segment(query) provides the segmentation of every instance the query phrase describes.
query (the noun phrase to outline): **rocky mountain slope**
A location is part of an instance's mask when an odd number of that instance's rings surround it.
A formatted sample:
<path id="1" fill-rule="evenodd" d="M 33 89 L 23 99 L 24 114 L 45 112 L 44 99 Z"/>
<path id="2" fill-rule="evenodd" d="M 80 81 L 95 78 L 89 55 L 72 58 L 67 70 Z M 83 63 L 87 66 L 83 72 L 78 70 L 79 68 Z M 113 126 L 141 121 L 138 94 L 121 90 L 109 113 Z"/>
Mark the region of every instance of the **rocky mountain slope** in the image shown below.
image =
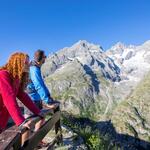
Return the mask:
<path id="1" fill-rule="evenodd" d="M 122 93 L 123 97 L 123 99 L 129 95 L 134 89 L 140 81 L 142 78 L 143 80 L 144 75 L 148 73 L 150 69 L 150 41 L 148 41 L 143 44 L 139 46 L 135 46 L 131 45 L 127 46 L 124 44 L 119 42 L 108 50 L 107 49 L 106 54 L 114 60 L 114 61 L 119 67 L 121 71 L 122 82 L 120 82 L 119 86 L 116 86 L 122 89 L 123 91 L 122 92 L 120 91 Z M 126 91 L 124 94 L 123 90 L 124 91 Z"/>
<path id="2" fill-rule="evenodd" d="M 58 99 L 61 99 L 63 109 L 67 110 L 73 113 L 85 116 L 95 116 L 96 119 L 102 116 L 101 114 L 107 114 L 111 108 L 114 104 L 112 96 L 114 95 L 112 93 L 111 95 L 113 83 L 121 81 L 120 74 L 120 69 L 114 62 L 111 58 L 107 56 L 101 47 L 97 45 L 91 44 L 86 41 L 80 41 L 69 48 L 65 48 L 48 57 L 48 58 L 42 69 L 47 84 L 50 89 L 53 96 Z"/>
<path id="3" fill-rule="evenodd" d="M 111 119 L 112 119 L 114 125 L 119 133 L 125 133 L 136 137 L 142 139 L 144 139 L 150 142 L 150 73 L 148 73 L 148 74 L 141 82 L 136 88 L 129 98 L 121 103 L 114 111 Z"/>
<path id="4" fill-rule="evenodd" d="M 140 46 L 125 46 L 124 44 L 120 43 L 117 44 L 110 49 L 105 52 L 101 46 L 92 44 L 87 42 L 83 40 L 76 43 L 73 46 L 64 48 L 49 56 L 46 62 L 43 66 L 42 71 L 48 86 L 51 90 L 52 95 L 57 99 L 61 99 L 63 108 L 73 113 L 85 115 L 93 115 L 99 118 L 106 115 L 110 113 L 115 106 L 126 97 L 130 95 L 139 81 L 143 78 L 144 74 L 146 74 L 150 68 L 150 64 L 149 60 L 150 54 L 150 40 Z M 72 109 L 75 107 L 77 109 Z"/>
<path id="5" fill-rule="evenodd" d="M 150 74 L 147 73 L 150 71 L 150 41 L 148 41 L 143 44 L 139 46 L 132 46 L 134 45 L 127 46 L 121 43 L 118 43 L 105 52 L 102 47 L 98 45 L 95 45 L 86 41 L 80 41 L 69 47 L 67 47 L 60 50 L 53 54 L 49 55 L 45 63 L 42 68 L 43 76 L 51 93 L 53 97 L 61 101 L 62 105 L 62 109 L 72 114 L 76 115 L 80 117 L 87 117 L 93 120 L 98 121 L 105 121 L 112 120 L 113 125 L 118 133 L 116 133 L 117 136 L 119 132 L 119 138 L 121 133 L 130 135 L 134 137 L 149 141 L 150 137 L 150 122 L 149 113 L 150 109 L 149 98 Z"/>

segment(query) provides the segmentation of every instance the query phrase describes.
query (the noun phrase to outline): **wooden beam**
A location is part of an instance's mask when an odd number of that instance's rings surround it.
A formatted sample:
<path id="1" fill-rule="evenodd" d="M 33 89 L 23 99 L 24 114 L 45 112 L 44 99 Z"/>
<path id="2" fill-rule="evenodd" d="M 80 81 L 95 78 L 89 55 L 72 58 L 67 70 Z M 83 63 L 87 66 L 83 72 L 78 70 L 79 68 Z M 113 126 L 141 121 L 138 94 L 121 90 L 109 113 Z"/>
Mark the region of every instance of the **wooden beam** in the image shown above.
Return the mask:
<path id="1" fill-rule="evenodd" d="M 53 127 L 60 118 L 60 111 L 56 112 L 52 117 L 52 118 L 49 119 L 40 129 L 31 136 L 27 142 L 27 144 L 25 144 L 24 149 L 25 150 L 31 150 L 35 148 L 38 144 L 46 135 Z"/>
<path id="2" fill-rule="evenodd" d="M 13 146 L 16 142 L 20 140 L 21 134 L 17 128 L 18 127 L 14 126 L 10 128 L 9 128 L 0 134 L 0 150 L 9 150 L 12 146 L 13 148 Z"/>
<path id="3" fill-rule="evenodd" d="M 37 122 L 41 120 L 42 119 L 38 116 L 33 115 L 33 116 L 30 117 L 26 120 L 31 120 L 32 125 L 33 124 L 36 124 Z M 43 109 L 45 110 L 41 110 L 45 118 L 47 115 L 53 115 L 53 111 L 50 109 Z M 21 132 L 22 134 L 28 129 L 25 128 L 23 128 Z"/>
<path id="4" fill-rule="evenodd" d="M 16 126 L 12 126 L 14 127 L 9 128 L 0 134 L 0 150 L 8 150 L 12 147 L 16 150 L 18 150 L 21 146 L 21 134 L 23 134 L 27 129 L 28 128 L 23 128 L 22 131 L 18 130 L 18 127 Z M 44 138 L 44 137 L 50 129 L 51 129 L 60 118 L 60 112 L 54 114 L 53 110 L 49 109 L 45 109 L 43 110 L 42 111 L 44 115 L 45 116 L 51 114 L 52 116 L 53 117 L 49 119 L 41 128 L 41 129 L 36 133 L 35 132 L 31 138 L 34 142 L 34 135 L 37 134 L 39 134 L 39 131 L 42 130 L 40 133 L 40 135 L 41 133 L 40 138 L 42 134 L 42 138 L 40 139 Z M 34 124 L 36 124 L 41 118 L 37 116 L 33 117 L 33 116 L 28 119 Z M 37 144 L 35 146 L 39 143 L 37 142 L 36 142 Z M 47 132 L 45 132 L 46 130 Z M 35 138 L 36 140 L 36 137 Z"/>

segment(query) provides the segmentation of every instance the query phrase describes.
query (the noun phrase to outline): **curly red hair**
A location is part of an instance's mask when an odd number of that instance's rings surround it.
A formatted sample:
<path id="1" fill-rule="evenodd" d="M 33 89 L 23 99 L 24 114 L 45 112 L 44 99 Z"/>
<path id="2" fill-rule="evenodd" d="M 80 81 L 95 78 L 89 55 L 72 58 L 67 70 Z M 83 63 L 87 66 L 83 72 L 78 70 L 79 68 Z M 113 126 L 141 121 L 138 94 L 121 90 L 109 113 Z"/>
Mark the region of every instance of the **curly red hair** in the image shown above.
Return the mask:
<path id="1" fill-rule="evenodd" d="M 25 85 L 27 81 L 27 75 L 28 77 L 27 73 L 28 74 L 27 72 L 25 76 L 24 69 L 26 59 L 29 57 L 27 54 L 19 52 L 15 52 L 17 53 L 12 54 L 9 59 L 7 63 L 4 66 L 0 67 L 0 70 L 7 70 L 12 76 L 14 81 L 17 78 L 21 81 L 23 85 Z"/>

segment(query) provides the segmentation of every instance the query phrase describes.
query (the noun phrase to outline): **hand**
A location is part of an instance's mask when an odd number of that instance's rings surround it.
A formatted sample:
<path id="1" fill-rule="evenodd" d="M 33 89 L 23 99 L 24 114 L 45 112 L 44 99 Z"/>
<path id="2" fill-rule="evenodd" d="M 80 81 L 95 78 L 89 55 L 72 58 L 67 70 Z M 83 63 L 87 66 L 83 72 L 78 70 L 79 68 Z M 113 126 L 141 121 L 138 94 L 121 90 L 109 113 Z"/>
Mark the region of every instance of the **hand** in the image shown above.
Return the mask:
<path id="1" fill-rule="evenodd" d="M 45 118 L 41 120 L 41 124 L 43 125 L 46 121 L 45 122 Z"/>
<path id="2" fill-rule="evenodd" d="M 43 125 L 45 122 L 45 117 L 43 112 L 41 111 L 38 115 L 41 119 L 41 124 Z"/>
<path id="3" fill-rule="evenodd" d="M 28 121 L 21 126 L 24 127 L 25 127 L 29 129 L 31 128 L 32 122 L 30 119 L 29 121 Z"/>
<path id="4" fill-rule="evenodd" d="M 58 107 L 59 105 L 59 103 L 51 103 L 49 104 L 43 103 L 43 106 L 50 109 L 54 109 Z"/>

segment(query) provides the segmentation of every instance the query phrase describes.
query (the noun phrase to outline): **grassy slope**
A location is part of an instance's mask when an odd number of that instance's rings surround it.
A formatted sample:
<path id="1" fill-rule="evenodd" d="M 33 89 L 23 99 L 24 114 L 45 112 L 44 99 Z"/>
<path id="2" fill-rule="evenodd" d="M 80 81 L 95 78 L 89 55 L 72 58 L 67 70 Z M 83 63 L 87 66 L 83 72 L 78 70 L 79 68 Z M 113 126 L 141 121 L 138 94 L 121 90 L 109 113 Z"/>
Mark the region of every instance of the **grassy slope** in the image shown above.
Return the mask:
<path id="1" fill-rule="evenodd" d="M 136 137 L 138 137 L 147 141 L 150 141 L 150 72 L 144 79 L 137 87 L 128 99 L 122 102 L 114 111 L 112 118 L 114 125 L 119 132 L 135 136 Z"/>

